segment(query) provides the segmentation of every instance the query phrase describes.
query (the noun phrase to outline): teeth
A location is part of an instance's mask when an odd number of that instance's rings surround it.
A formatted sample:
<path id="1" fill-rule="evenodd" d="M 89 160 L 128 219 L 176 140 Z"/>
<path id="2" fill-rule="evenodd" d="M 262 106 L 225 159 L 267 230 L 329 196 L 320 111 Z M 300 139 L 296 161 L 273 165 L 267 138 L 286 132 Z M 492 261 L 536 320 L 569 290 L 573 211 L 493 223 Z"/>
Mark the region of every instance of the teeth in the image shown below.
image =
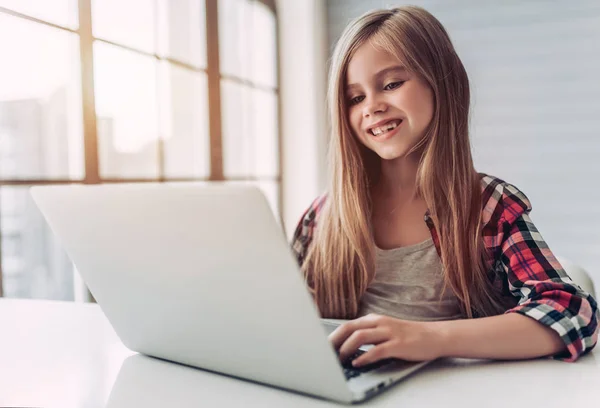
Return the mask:
<path id="1" fill-rule="evenodd" d="M 383 126 L 379 127 L 376 127 L 371 129 L 371 133 L 376 136 L 386 132 L 392 130 L 398 126 L 401 121 L 399 120 L 395 120 L 390 122 L 389 122 Z"/>

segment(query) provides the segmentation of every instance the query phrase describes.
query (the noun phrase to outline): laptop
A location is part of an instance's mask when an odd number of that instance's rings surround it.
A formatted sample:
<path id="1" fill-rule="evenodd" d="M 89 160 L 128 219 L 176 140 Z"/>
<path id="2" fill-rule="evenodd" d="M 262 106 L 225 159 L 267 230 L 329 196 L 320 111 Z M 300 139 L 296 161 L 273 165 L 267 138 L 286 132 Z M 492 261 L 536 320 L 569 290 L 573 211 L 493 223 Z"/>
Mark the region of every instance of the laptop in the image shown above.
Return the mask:
<path id="1" fill-rule="evenodd" d="M 327 336 L 340 322 L 321 319 L 285 237 L 264 196 L 257 187 L 246 185 L 183 183 L 141 183 L 137 184 L 42 186 L 31 187 L 32 197 L 117 334 L 126 347 L 139 353 L 207 370 L 343 403 L 356 403 L 374 395 L 429 363 L 389 360 L 361 370 L 353 370 L 349 362 L 341 363 Z"/>

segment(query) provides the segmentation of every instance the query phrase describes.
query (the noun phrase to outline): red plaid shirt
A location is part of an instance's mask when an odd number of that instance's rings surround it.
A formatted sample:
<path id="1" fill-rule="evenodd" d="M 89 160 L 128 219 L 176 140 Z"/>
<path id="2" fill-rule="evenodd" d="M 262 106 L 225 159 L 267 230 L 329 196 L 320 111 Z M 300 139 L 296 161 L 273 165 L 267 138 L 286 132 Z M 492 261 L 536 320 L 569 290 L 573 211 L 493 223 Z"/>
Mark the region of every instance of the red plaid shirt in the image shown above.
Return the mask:
<path id="1" fill-rule="evenodd" d="M 559 334 L 566 345 L 566 351 L 554 357 L 572 362 L 593 348 L 596 344 L 598 336 L 598 312 L 596 300 L 571 280 L 553 254 L 529 217 L 531 205 L 527 197 L 514 186 L 494 177 L 482 174 L 482 206 L 483 236 L 486 248 L 493 257 L 488 275 L 509 306 L 505 313 L 519 313 L 527 316 L 554 330 Z M 295 232 L 292 243 L 292 250 L 301 266 L 312 239 L 319 213 L 327 197 L 321 196 L 315 200 L 304 214 Z M 437 249 L 440 253 L 439 241 L 436 229 L 431 218 L 426 214 L 425 220 Z"/>

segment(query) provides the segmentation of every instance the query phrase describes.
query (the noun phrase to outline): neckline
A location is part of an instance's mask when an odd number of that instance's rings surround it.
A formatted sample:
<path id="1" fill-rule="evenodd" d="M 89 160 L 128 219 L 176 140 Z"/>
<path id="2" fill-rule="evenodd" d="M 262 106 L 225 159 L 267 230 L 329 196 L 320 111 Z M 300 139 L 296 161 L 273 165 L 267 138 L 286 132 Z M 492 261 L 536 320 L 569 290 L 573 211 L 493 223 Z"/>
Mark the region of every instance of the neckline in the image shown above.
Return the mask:
<path id="1" fill-rule="evenodd" d="M 405 254 L 419 251 L 430 247 L 434 245 L 432 237 L 431 237 L 419 243 L 411 245 L 393 248 L 387 249 L 383 249 L 375 245 L 376 253 L 377 255 L 396 254 Z"/>

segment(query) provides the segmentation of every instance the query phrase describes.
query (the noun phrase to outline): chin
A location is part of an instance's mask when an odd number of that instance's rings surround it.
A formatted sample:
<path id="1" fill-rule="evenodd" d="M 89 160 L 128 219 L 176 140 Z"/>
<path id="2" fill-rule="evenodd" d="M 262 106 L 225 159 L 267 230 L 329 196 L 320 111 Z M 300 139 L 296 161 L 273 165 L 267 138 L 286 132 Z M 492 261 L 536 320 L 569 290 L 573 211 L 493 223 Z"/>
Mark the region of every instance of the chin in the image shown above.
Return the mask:
<path id="1" fill-rule="evenodd" d="M 407 152 L 403 149 L 399 149 L 397 150 L 375 150 L 375 153 L 383 160 L 393 160 L 401 158 L 405 156 Z"/>

